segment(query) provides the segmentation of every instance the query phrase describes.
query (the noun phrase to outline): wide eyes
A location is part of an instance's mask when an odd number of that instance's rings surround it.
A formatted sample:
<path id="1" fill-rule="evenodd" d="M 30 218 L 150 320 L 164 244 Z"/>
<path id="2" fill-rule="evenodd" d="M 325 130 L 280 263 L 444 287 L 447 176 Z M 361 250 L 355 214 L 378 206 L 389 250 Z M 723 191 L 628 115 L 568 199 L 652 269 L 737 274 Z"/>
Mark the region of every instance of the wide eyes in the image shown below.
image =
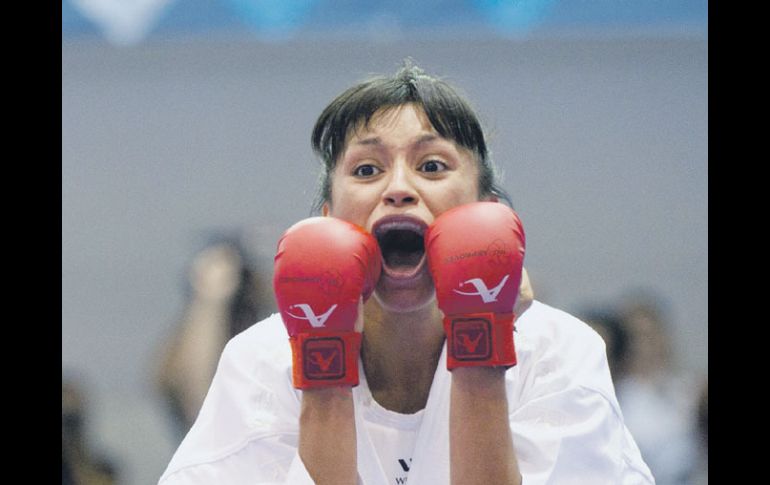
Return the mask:
<path id="1" fill-rule="evenodd" d="M 444 171 L 448 168 L 447 164 L 439 160 L 431 159 L 420 164 L 417 168 L 418 171 L 428 173 L 435 173 Z M 371 164 L 363 164 L 358 166 L 354 169 L 353 174 L 356 177 L 366 178 L 376 176 L 384 171 L 380 168 Z"/>
<path id="2" fill-rule="evenodd" d="M 378 174 L 382 172 L 382 170 L 375 166 L 370 164 L 364 164 L 366 165 L 361 165 L 357 167 L 354 171 L 354 176 L 361 177 L 370 177 Z"/>
<path id="3" fill-rule="evenodd" d="M 425 172 L 439 172 L 443 171 L 447 169 L 447 165 L 443 162 L 436 160 L 429 160 L 419 165 L 418 170 Z"/>

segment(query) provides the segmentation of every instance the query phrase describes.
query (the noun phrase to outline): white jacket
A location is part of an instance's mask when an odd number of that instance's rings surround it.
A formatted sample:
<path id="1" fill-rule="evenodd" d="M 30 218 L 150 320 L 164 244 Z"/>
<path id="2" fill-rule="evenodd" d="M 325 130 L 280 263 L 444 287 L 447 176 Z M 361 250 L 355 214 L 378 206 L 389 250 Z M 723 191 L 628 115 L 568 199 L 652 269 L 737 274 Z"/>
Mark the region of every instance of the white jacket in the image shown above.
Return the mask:
<path id="1" fill-rule="evenodd" d="M 536 301 L 517 319 L 515 338 L 518 364 L 506 372 L 511 431 L 524 485 L 551 484 L 629 485 L 655 482 L 624 422 L 613 388 L 602 338 L 587 325 L 566 313 Z M 274 314 L 233 338 L 224 349 L 216 374 L 195 424 L 180 445 L 161 478 L 158 485 L 200 485 L 313 484 L 297 452 L 301 392 L 291 386 L 291 352 L 280 314 Z M 436 371 L 417 437 L 408 478 L 409 485 L 449 484 L 449 410 L 451 375 L 446 369 L 446 346 Z M 390 485 L 364 425 L 361 409 L 372 399 L 362 367 L 359 386 L 353 388 L 356 418 L 359 483 L 363 485 Z"/>

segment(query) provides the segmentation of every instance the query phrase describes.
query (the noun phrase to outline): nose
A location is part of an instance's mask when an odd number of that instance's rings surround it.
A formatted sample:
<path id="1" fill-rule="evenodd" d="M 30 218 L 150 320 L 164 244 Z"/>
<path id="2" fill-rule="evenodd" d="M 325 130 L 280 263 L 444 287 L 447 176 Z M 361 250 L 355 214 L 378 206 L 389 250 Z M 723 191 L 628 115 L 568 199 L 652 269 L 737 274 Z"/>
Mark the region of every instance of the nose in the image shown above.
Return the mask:
<path id="1" fill-rule="evenodd" d="M 391 177 L 383 193 L 383 201 L 385 205 L 396 207 L 401 207 L 418 203 L 419 198 L 418 194 L 412 183 L 409 172 L 409 169 L 401 164 L 397 164 L 392 170 Z"/>

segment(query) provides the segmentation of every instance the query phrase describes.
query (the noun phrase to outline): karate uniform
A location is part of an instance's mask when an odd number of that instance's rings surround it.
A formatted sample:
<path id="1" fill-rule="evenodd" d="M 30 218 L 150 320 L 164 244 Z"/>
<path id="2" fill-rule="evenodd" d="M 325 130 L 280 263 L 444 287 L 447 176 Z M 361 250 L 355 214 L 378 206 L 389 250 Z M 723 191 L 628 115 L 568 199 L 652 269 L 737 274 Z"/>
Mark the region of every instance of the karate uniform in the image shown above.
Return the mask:
<path id="1" fill-rule="evenodd" d="M 516 321 L 515 339 L 518 363 L 506 372 L 510 429 L 524 485 L 555 484 L 626 485 L 655 484 L 649 470 L 624 422 L 613 388 L 602 338 L 587 325 L 565 312 L 536 301 Z M 301 392 L 291 387 L 291 351 L 280 315 L 276 313 L 233 338 L 224 349 L 214 380 L 194 426 L 179 446 L 158 485 L 201 485 L 314 484 L 297 453 Z M 435 373 L 425 409 L 409 416 L 389 411 L 374 401 L 361 366 L 359 385 L 353 389 L 356 422 L 359 483 L 363 485 L 449 485 L 449 414 L 451 373 L 446 370 L 446 345 Z M 334 436 L 329 436 L 329 446 L 334 446 Z"/>

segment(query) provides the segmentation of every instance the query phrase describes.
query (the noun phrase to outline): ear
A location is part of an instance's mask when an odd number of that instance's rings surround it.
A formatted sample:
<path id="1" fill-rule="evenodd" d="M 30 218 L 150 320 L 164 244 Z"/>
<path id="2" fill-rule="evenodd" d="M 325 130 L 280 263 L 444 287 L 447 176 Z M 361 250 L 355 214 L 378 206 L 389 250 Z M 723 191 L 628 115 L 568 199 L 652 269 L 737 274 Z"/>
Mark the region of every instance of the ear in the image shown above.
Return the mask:
<path id="1" fill-rule="evenodd" d="M 329 207 L 329 202 L 324 202 L 321 209 L 322 214 L 324 217 L 328 217 L 329 215 L 330 210 Z"/>

